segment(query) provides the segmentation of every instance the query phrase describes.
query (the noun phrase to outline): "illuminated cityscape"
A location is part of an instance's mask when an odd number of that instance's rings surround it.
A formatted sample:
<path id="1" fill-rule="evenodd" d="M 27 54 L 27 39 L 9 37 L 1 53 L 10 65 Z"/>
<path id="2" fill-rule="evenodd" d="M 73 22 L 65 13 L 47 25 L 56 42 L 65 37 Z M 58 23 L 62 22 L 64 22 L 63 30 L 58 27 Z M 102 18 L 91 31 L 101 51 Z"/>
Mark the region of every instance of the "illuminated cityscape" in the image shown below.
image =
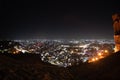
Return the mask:
<path id="1" fill-rule="evenodd" d="M 120 75 L 119 77 L 120 71 L 120 0 L 36 0 L 2 0 L 0 9 L 1 13 L 0 37 L 0 80 L 120 80 Z"/>
<path id="2" fill-rule="evenodd" d="M 113 53 L 114 51 L 114 41 L 112 40 L 91 40 L 88 39 L 84 40 L 57 40 L 39 39 L 36 39 L 32 40 L 21 40 L 7 41 L 6 44 L 0 44 L 1 49 L 0 52 L 3 53 L 7 52 L 11 54 L 27 54 L 25 53 L 32 54 L 39 54 L 42 61 L 50 63 L 54 65 L 62 66 L 65 67 L 74 65 L 78 65 L 78 64 L 87 62 L 88 63 L 98 61 L 98 60 L 103 58 Z"/>

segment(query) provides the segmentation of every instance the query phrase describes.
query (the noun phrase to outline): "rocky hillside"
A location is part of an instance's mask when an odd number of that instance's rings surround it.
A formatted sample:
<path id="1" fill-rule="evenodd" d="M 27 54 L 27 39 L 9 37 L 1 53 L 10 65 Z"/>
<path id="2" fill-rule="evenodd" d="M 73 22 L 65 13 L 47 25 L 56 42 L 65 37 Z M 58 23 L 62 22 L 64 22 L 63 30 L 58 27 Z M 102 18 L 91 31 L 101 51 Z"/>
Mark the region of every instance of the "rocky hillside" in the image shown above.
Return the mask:
<path id="1" fill-rule="evenodd" d="M 119 76 L 120 72 L 120 52 L 116 53 L 115 53 L 103 59 L 93 63 L 80 65 L 78 66 L 73 66 L 69 68 L 70 73 L 74 76 L 74 80 L 120 80 L 120 74 Z"/>
<path id="2" fill-rule="evenodd" d="M 67 69 L 60 67 L 54 66 L 48 63 L 45 63 L 40 60 L 40 56 L 39 55 L 29 54 L 21 54 L 17 55 L 5 54 L 0 54 L 0 80 L 73 80 L 73 76 L 71 75 Z"/>
<path id="3" fill-rule="evenodd" d="M 40 60 L 40 56 L 35 54 L 19 54 L 15 55 L 9 54 L 0 54 L 0 80 L 112 80 L 119 80 L 120 78 L 119 76 L 120 72 L 120 52 L 113 54 L 99 61 L 92 63 L 86 63 L 75 66 L 65 68 L 52 65 L 48 63 L 43 62 Z"/>

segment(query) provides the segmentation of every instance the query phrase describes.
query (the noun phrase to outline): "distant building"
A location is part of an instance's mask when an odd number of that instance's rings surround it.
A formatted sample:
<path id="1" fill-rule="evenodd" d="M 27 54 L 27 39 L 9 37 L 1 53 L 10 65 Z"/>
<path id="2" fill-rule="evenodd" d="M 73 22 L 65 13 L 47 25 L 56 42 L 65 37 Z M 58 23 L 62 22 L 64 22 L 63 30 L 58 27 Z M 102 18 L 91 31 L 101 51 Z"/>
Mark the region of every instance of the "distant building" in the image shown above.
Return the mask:
<path id="1" fill-rule="evenodd" d="M 115 47 L 115 52 L 116 52 L 120 51 L 120 14 L 115 14 L 113 15 L 112 16 L 113 22 L 114 34 Z"/>

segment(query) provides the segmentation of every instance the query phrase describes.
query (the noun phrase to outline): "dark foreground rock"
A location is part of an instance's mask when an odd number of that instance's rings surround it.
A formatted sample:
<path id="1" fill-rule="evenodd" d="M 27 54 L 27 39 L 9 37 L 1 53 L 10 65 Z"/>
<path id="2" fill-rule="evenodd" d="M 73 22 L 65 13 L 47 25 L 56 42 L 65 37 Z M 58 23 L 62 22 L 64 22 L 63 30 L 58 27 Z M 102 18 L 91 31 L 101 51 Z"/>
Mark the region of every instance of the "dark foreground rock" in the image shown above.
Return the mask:
<path id="1" fill-rule="evenodd" d="M 75 66 L 70 67 L 69 69 L 70 73 L 74 76 L 74 80 L 120 80 L 120 52 L 116 53 L 115 53 L 103 59 L 93 63 L 86 64 Z"/>
<path id="2" fill-rule="evenodd" d="M 48 63 L 45 63 L 40 60 L 40 56 L 39 55 L 29 54 L 9 55 L 11 54 L 7 55 L 9 54 L 3 55 L 4 54 L 0 55 L 0 80 L 73 80 L 73 76 L 70 74 L 68 70 L 62 67 L 60 67 L 54 66 Z"/>
<path id="3" fill-rule="evenodd" d="M 113 54 L 99 61 L 92 63 L 87 64 L 89 63 L 82 64 L 75 66 L 65 68 L 52 65 L 48 63 L 42 62 L 39 55 L 31 54 L 20 54 L 16 55 L 6 54 L 0 54 L 0 80 L 119 80 L 120 78 L 120 52 L 117 53 Z"/>

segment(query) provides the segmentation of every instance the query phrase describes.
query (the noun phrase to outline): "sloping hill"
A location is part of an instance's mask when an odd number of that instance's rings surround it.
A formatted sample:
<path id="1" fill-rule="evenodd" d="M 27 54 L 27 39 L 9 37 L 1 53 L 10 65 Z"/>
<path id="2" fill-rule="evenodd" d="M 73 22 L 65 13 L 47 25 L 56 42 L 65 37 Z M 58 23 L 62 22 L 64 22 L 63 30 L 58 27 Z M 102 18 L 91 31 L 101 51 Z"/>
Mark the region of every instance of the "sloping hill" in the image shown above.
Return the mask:
<path id="1" fill-rule="evenodd" d="M 120 78 L 120 52 L 113 54 L 99 61 L 92 63 L 88 63 L 82 64 L 75 66 L 65 68 L 52 65 L 48 63 L 43 62 L 40 60 L 40 56 L 35 54 L 22 54 L 16 55 L 4 54 L 0 54 L 0 80 L 119 80 Z"/>
<path id="2" fill-rule="evenodd" d="M 120 80 L 120 52 L 116 52 L 118 53 L 115 53 L 99 61 L 93 63 L 87 64 L 87 63 L 82 65 L 70 67 L 69 70 L 74 77 L 74 80 Z"/>
<path id="3" fill-rule="evenodd" d="M 35 54 L 21 54 L 17 55 L 5 54 L 0 54 L 0 80 L 72 80 L 73 78 L 72 76 L 67 69 L 60 67 L 55 66 L 48 63 L 43 62 L 40 60 L 40 56 Z"/>

